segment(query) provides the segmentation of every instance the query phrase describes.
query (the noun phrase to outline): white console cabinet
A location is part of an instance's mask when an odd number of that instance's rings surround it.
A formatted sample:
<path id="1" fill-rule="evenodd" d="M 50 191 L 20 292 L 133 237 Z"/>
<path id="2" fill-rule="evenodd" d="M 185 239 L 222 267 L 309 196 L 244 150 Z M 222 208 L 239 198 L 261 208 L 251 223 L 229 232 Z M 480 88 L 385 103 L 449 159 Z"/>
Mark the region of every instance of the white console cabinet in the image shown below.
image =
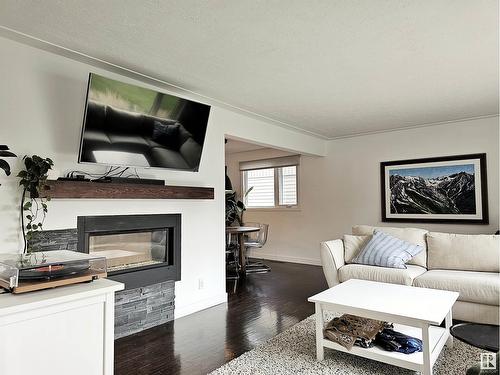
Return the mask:
<path id="1" fill-rule="evenodd" d="M 114 339 L 114 295 L 116 291 L 123 290 L 124 284 L 105 279 L 101 279 L 96 281 L 23 294 L 0 294 L 0 374 L 11 375 L 27 375 L 31 374 L 42 375 L 113 375 Z"/>

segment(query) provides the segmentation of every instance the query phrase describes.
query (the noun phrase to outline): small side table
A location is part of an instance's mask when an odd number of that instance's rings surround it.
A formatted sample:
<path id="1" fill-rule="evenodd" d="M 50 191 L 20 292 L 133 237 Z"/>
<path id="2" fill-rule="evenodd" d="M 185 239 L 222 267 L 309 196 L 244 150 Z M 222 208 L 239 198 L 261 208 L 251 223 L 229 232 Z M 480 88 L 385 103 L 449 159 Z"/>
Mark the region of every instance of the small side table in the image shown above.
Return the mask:
<path id="1" fill-rule="evenodd" d="M 475 375 L 498 374 L 499 367 L 499 326 L 490 324 L 470 323 L 462 323 L 451 326 L 450 331 L 451 335 L 461 341 L 483 350 L 496 353 L 496 368 L 488 369 L 483 369 L 479 363 L 467 369 L 466 375 Z"/>
<path id="2" fill-rule="evenodd" d="M 475 323 L 462 323 L 451 326 L 450 331 L 451 335 L 461 341 L 478 348 L 495 353 L 499 351 L 499 326 L 495 325 Z"/>

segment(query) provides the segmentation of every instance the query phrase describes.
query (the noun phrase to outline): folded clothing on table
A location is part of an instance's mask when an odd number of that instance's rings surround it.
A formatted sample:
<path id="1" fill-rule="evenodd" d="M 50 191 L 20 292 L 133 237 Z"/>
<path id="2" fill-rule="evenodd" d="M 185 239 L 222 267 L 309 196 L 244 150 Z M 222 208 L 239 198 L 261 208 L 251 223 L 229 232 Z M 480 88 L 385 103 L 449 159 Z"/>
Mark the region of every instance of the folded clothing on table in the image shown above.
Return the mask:
<path id="1" fill-rule="evenodd" d="M 360 317 L 348 314 L 343 315 L 335 318 L 329 322 L 324 330 L 324 337 L 344 347 L 349 350 L 355 345 L 365 348 L 373 347 L 375 344 L 388 351 L 395 351 L 407 354 L 410 354 L 418 351 L 422 352 L 422 341 L 418 339 L 393 330 L 393 324 L 377 320 Z"/>
<path id="2" fill-rule="evenodd" d="M 377 334 L 385 327 L 385 323 L 381 321 L 356 316 L 347 314 L 335 318 L 328 323 L 324 331 L 324 337 L 350 350 L 357 341 L 359 346 L 368 347 L 372 346 L 372 340 L 374 340 Z"/>
<path id="3" fill-rule="evenodd" d="M 381 333 L 377 334 L 375 340 L 375 344 L 381 347 L 385 350 L 390 351 L 395 351 L 407 354 L 410 354 L 416 352 L 421 352 L 423 349 L 421 340 L 404 334 L 393 330 L 393 329 L 385 328 Z"/>

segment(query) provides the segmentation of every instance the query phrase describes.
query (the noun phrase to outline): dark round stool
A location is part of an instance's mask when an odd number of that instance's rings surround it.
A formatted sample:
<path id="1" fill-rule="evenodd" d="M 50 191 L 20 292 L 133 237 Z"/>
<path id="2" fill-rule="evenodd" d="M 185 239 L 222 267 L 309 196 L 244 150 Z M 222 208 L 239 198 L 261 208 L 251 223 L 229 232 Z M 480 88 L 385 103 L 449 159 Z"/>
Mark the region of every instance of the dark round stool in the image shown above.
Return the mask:
<path id="1" fill-rule="evenodd" d="M 461 341 L 478 348 L 492 352 L 499 352 L 499 326 L 490 324 L 468 323 L 461 323 L 451 326 L 450 331 L 451 335 Z"/>
<path id="2" fill-rule="evenodd" d="M 461 341 L 483 350 L 497 353 L 494 367 L 490 369 L 486 369 L 479 364 L 474 365 L 467 370 L 466 375 L 491 375 L 498 374 L 499 368 L 499 326 L 490 324 L 468 323 L 461 323 L 451 326 L 450 331 L 451 335 Z"/>

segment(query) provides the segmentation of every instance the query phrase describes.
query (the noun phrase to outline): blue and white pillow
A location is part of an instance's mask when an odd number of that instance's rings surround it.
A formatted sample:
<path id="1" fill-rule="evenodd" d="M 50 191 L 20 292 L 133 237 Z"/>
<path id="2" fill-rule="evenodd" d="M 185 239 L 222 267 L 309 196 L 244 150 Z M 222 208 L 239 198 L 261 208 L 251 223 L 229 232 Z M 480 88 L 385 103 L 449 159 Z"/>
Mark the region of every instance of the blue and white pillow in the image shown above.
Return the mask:
<path id="1" fill-rule="evenodd" d="M 394 268 L 400 268 L 405 269 L 406 267 L 405 263 L 424 250 L 422 246 L 410 243 L 390 235 L 379 230 L 375 230 L 372 238 L 351 262 L 352 263 L 385 267 Z"/>

